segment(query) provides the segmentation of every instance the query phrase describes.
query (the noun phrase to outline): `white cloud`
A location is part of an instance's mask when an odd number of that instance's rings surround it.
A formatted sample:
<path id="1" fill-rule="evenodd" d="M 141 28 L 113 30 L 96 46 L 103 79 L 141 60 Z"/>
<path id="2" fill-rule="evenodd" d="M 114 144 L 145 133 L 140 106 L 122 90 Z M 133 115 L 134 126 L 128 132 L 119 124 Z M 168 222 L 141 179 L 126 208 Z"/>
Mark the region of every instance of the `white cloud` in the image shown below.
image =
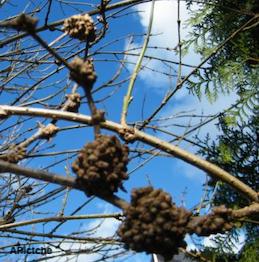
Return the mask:
<path id="1" fill-rule="evenodd" d="M 157 1 L 155 5 L 152 29 L 148 47 L 157 47 L 155 48 L 148 48 L 145 54 L 148 56 L 175 61 L 177 61 L 177 57 L 174 50 L 165 50 L 166 47 L 171 49 L 175 48 L 178 42 L 177 27 L 177 1 Z M 168 77 L 168 74 L 176 75 L 174 68 L 177 69 L 177 65 L 169 64 L 173 67 L 171 69 L 159 60 L 153 59 L 144 59 L 141 65 L 146 67 L 138 73 L 138 78 L 142 79 L 154 92 L 162 93 L 166 90 L 170 83 L 173 79 Z M 139 20 L 144 32 L 147 32 L 151 9 L 151 3 L 146 3 L 135 6 L 135 8 L 138 13 Z M 126 48 L 134 49 L 129 53 L 139 54 L 143 42 L 134 42 L 129 45 L 127 43 L 125 47 Z M 128 68 L 131 72 L 134 67 L 132 63 L 136 63 L 138 57 L 129 55 L 125 58 L 132 64 L 128 64 Z M 183 22 L 188 17 L 185 3 L 181 1 L 181 17 Z M 184 38 L 185 33 L 183 33 Z"/>
<path id="2" fill-rule="evenodd" d="M 152 37 L 151 44 L 156 44 L 157 46 L 170 47 L 172 48 L 176 46 L 178 42 L 177 27 L 177 1 L 157 1 L 155 4 L 154 14 L 153 21 L 152 34 L 157 34 L 157 36 Z M 143 27 L 147 29 L 149 22 L 149 18 L 151 10 L 151 3 L 144 3 L 135 7 L 139 11 L 140 21 Z M 184 1 L 180 1 L 180 16 L 182 23 L 189 17 L 187 9 Z M 185 37 L 187 32 L 183 30 L 182 33 L 182 37 Z"/>
<path id="3" fill-rule="evenodd" d="M 110 237 L 114 235 L 120 223 L 121 222 L 113 218 L 108 218 L 110 219 L 96 219 L 86 225 L 85 226 L 85 230 L 95 228 L 97 229 L 93 235 L 95 237 Z M 103 206 L 103 212 L 101 212 L 105 214 L 109 213 L 113 213 L 114 211 L 114 207 L 109 204 L 108 203 Z"/>
<path id="4" fill-rule="evenodd" d="M 98 253 L 94 253 L 75 255 L 67 255 L 69 254 L 63 255 L 60 253 L 60 256 L 56 258 L 52 258 L 48 259 L 48 261 L 53 262 L 65 262 L 69 261 L 72 262 L 82 262 L 87 261 L 89 262 L 94 261 L 101 258 L 101 257 Z M 60 249 L 52 249 L 53 254 L 48 255 L 51 257 L 55 255 L 55 252 L 59 252 L 61 251 L 59 250 L 70 251 L 87 250 L 87 249 L 91 250 L 94 246 L 93 244 L 88 244 L 72 243 L 74 244 L 68 243 L 61 243 L 60 248 Z"/>
<path id="5" fill-rule="evenodd" d="M 155 48 L 151 48 L 146 51 L 146 55 L 171 61 L 178 62 L 178 56 L 174 50 L 178 44 L 177 4 L 177 1 L 171 1 L 157 1 L 155 4 L 154 14 L 151 35 L 149 42 L 149 47 L 157 47 Z M 144 81 L 153 91 L 161 93 L 161 87 L 163 91 L 167 90 L 170 85 L 175 85 L 178 65 L 169 63 L 165 64 L 163 61 L 154 59 L 150 60 L 144 59 L 142 65 L 149 67 L 139 73 L 138 77 Z M 138 11 L 139 20 L 144 32 L 147 32 L 151 10 L 151 2 L 138 5 L 134 8 Z M 181 0 L 180 5 L 181 35 L 181 41 L 185 39 L 190 29 L 185 26 L 187 18 L 189 17 L 185 2 Z M 189 64 L 193 64 L 199 61 L 198 56 L 191 52 L 187 56 L 182 58 L 184 63 L 186 60 Z M 130 48 L 141 47 L 142 42 L 137 43 L 135 42 L 130 45 Z M 137 58 L 136 56 L 128 56 L 127 58 L 129 62 L 136 62 Z M 182 67 L 183 75 L 190 70 L 188 68 Z M 131 71 L 134 67 L 130 65 L 128 67 Z M 171 50 L 166 50 L 167 47 Z M 137 51 L 133 52 L 137 54 Z M 171 77 L 167 76 L 171 74 Z M 171 68 L 168 67 L 169 64 Z"/>
<path id="6" fill-rule="evenodd" d="M 241 249 L 243 246 L 245 242 L 245 234 L 243 232 L 239 232 L 238 236 L 238 240 L 234 242 L 236 243 L 232 245 L 232 248 L 234 253 L 238 253 Z M 214 249 L 217 245 L 214 240 L 215 238 L 215 236 L 220 235 L 222 237 L 226 236 L 223 234 L 218 234 L 216 235 L 212 235 L 203 239 L 203 245 L 209 247 L 214 247 Z M 230 251 L 226 249 L 225 252 L 229 252 Z"/>
<path id="7" fill-rule="evenodd" d="M 174 169 L 172 170 L 179 170 L 180 173 L 189 179 L 198 183 L 204 183 L 205 179 L 205 173 L 199 169 L 195 167 L 190 165 L 191 164 L 184 163 L 181 161 L 177 161 L 172 168 Z"/>
<path id="8" fill-rule="evenodd" d="M 96 219 L 93 221 L 85 223 L 83 230 L 86 231 L 91 231 L 90 238 L 98 237 L 103 237 L 101 238 L 112 237 L 115 233 L 120 223 L 117 219 L 109 218 L 107 219 Z M 101 254 L 96 251 L 88 254 L 87 253 L 78 255 L 72 255 L 68 256 L 68 255 L 62 257 L 49 259 L 48 261 L 53 262 L 64 262 L 68 261 L 73 262 L 82 262 L 86 261 L 91 262 L 96 260 L 101 259 L 103 254 Z M 85 250 L 89 249 L 90 250 L 94 248 L 95 244 L 87 243 L 81 244 L 77 242 L 73 243 L 61 243 L 60 248 L 70 251 L 71 250 Z M 111 205 L 107 203 L 103 204 L 97 203 L 97 209 L 100 209 L 103 214 L 111 213 L 115 213 L 115 208 Z M 60 251 L 59 249 L 55 250 L 54 249 L 51 251 Z M 109 253 L 112 254 L 112 251 Z"/>
<path id="9" fill-rule="evenodd" d="M 238 235 L 237 241 L 232 245 L 232 250 L 234 253 L 238 253 L 241 249 L 243 246 L 245 242 L 245 236 L 244 232 L 240 231 Z M 202 243 L 205 247 L 209 247 L 216 248 L 217 246 L 217 245 L 214 240 L 216 235 L 217 236 L 225 237 L 227 235 L 221 234 L 215 234 L 207 237 L 205 237 L 203 238 Z M 190 235 L 187 234 L 185 237 L 185 240 L 187 244 L 187 249 L 188 251 L 195 250 L 199 251 L 199 249 L 195 244 L 192 239 Z M 230 251 L 226 248 L 225 252 L 229 252 Z"/>

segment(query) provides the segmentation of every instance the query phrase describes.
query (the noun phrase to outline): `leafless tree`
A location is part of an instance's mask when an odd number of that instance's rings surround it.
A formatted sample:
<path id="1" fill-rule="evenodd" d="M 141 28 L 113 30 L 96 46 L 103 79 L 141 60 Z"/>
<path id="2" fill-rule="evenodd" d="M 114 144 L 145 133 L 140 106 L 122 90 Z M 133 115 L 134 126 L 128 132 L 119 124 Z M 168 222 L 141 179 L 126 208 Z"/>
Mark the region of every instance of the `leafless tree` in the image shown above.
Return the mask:
<path id="1" fill-rule="evenodd" d="M 250 200 L 251 205 L 239 210 L 229 210 L 221 207 L 204 216 L 198 216 L 182 207 L 176 207 L 165 192 L 156 190 L 151 187 L 137 190 L 131 197 L 137 201 L 141 192 L 148 199 L 150 190 L 167 199 L 164 207 L 155 211 L 159 215 L 164 208 L 169 212 L 176 212 L 175 219 L 182 231 L 169 228 L 165 234 L 173 234 L 182 240 L 186 233 L 195 233 L 204 236 L 230 229 L 236 220 L 259 212 L 258 193 L 248 186 L 219 167 L 182 148 L 181 143 L 195 147 L 199 147 L 188 135 L 192 134 L 208 123 L 216 119 L 220 115 L 201 115 L 191 112 L 181 112 L 176 115 L 160 115 L 163 110 L 197 70 L 202 70 L 209 58 L 214 55 L 241 30 L 235 32 L 211 54 L 197 65 L 182 63 L 182 51 L 180 1 L 178 1 L 178 46 L 166 48 L 168 52 L 177 51 L 178 58 L 174 60 L 149 55 L 147 50 L 163 48 L 149 45 L 152 34 L 152 22 L 156 1 L 138 0 L 110 1 L 108 0 L 86 1 L 47 0 L 43 1 L 1 1 L 0 75 L 1 79 L 0 94 L 1 103 L 0 108 L 0 161 L 1 181 L 0 201 L 1 261 L 9 253 L 11 248 L 20 246 L 52 247 L 52 254 L 31 257 L 27 254 L 16 256 L 17 261 L 39 261 L 44 260 L 59 261 L 58 258 L 74 259 L 83 254 L 95 254 L 91 261 L 105 261 L 135 255 L 129 249 L 151 253 L 160 252 L 155 248 L 139 247 L 130 241 L 139 241 L 138 237 L 128 239 L 125 235 L 130 218 L 131 211 L 136 215 L 137 205 L 127 200 L 130 192 L 121 194 L 120 190 L 124 190 L 123 181 L 127 179 L 133 180 L 136 188 L 140 187 L 134 173 L 142 169 L 148 162 L 157 157 L 180 159 L 204 171 L 209 175 L 230 185 Z M 147 117 L 143 114 L 146 96 L 136 81 L 140 72 L 145 70 L 168 77 L 170 83 L 161 102 L 156 99 Z M 148 29 L 146 33 L 137 32 L 135 26 L 128 25 L 128 17 L 136 15 L 137 10 L 132 7 L 145 2 L 152 2 Z M 109 153 L 120 160 L 90 170 L 100 159 L 89 160 L 92 152 L 104 142 L 115 150 Z M 95 232 L 105 220 L 112 221 L 116 220 L 125 224 L 116 235 L 108 237 L 96 236 Z M 92 212 L 98 198 L 115 206 L 116 213 L 104 213 Z M 176 126 L 182 131 L 181 135 L 170 132 L 166 129 L 166 122 Z M 167 70 L 151 67 L 148 62 L 154 60 L 166 66 Z M 100 221 L 91 228 L 84 226 L 81 222 L 89 219 Z M 182 244 L 174 242 L 177 250 L 187 252 Z M 178 220 L 179 214 L 184 214 L 187 220 L 181 224 Z M 203 221 L 219 222 L 213 229 Z M 143 42 L 142 46 L 131 45 L 137 39 Z M 190 119 L 199 119 L 199 124 L 190 124 Z M 178 125 L 178 118 L 184 119 L 183 124 Z M 167 258 L 167 250 L 160 253 Z M 188 73 L 183 73 L 183 68 L 188 68 Z M 131 167 L 126 174 L 126 164 Z M 131 108 L 139 108 L 135 112 Z"/>

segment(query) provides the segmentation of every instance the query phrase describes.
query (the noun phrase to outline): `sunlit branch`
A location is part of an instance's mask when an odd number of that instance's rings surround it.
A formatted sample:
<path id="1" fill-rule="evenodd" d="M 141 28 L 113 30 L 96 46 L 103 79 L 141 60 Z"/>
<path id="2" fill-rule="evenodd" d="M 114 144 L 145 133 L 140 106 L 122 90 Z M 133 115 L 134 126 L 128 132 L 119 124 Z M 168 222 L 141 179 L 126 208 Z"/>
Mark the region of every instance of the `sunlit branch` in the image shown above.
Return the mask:
<path id="1" fill-rule="evenodd" d="M 254 201 L 258 201 L 258 194 L 247 185 L 242 182 L 238 179 L 219 167 L 201 158 L 174 145 L 164 141 L 151 135 L 145 133 L 141 131 L 135 129 L 130 131 L 134 132 L 133 133 L 134 139 L 145 143 L 155 147 L 176 157 L 204 171 L 213 177 L 223 181 L 242 193 L 249 198 Z M 0 108 L 3 112 L 2 115 L 6 117 L 10 115 L 20 115 L 41 116 L 46 118 L 67 120 L 75 122 L 87 124 L 91 125 L 92 123 L 91 117 L 85 115 L 68 112 L 64 112 L 56 110 L 43 109 L 37 108 L 30 108 L 2 105 Z M 100 123 L 101 127 L 119 133 L 125 132 L 125 127 L 117 123 L 111 121 L 107 121 Z"/>

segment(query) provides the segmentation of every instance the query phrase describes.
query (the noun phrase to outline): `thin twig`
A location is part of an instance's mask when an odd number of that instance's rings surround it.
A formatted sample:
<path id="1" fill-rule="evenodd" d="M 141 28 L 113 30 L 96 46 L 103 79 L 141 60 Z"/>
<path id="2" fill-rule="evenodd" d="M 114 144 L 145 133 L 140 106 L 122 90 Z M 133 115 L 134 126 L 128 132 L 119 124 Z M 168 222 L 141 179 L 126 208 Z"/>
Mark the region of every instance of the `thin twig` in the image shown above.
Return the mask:
<path id="1" fill-rule="evenodd" d="M 151 33 L 153 21 L 154 11 L 155 2 L 156 1 L 152 0 L 149 23 L 148 30 L 145 38 L 144 43 L 137 62 L 131 77 L 129 84 L 127 93 L 125 97 L 124 96 L 123 105 L 121 119 L 121 124 L 125 126 L 127 125 L 126 120 L 129 104 L 131 103 L 132 99 L 132 93 L 135 82 L 138 74 L 141 68 L 141 66 L 149 41 Z"/>
<path id="2" fill-rule="evenodd" d="M 97 219 L 112 218 L 119 219 L 123 216 L 122 215 L 121 213 L 116 213 L 112 214 L 93 214 L 87 215 L 67 216 L 59 216 L 43 218 L 29 220 L 27 221 L 16 222 L 2 225 L 0 225 L 0 230 L 3 230 L 8 228 L 19 227 L 33 224 L 49 222 L 56 221 L 56 222 L 61 221 L 61 222 L 71 220 L 78 220 L 93 219 Z"/>

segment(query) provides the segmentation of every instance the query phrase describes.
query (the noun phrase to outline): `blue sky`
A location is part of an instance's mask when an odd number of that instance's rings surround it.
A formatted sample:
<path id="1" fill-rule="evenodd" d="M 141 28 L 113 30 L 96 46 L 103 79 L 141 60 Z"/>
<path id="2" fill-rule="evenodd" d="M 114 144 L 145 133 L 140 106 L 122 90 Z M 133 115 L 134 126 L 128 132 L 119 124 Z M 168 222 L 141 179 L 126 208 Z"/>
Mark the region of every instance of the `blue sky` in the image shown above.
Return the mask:
<path id="1" fill-rule="evenodd" d="M 128 193 L 118 193 L 122 197 L 129 200 L 129 193 L 132 188 L 146 186 L 150 183 L 156 188 L 161 188 L 170 193 L 177 204 L 184 204 L 188 209 L 198 204 L 202 196 L 205 177 L 203 172 L 173 157 L 156 157 L 135 172 L 130 175 L 130 179 L 125 184 Z M 169 78 L 168 74 L 178 70 L 177 64 L 169 67 L 160 61 L 144 59 L 143 64 L 154 70 L 143 69 L 139 74 L 133 92 L 133 101 L 130 106 L 128 118 L 129 122 L 140 121 L 147 117 L 159 104 L 168 90 L 176 85 L 176 77 Z M 132 53 L 138 53 L 143 42 L 142 34 L 146 32 L 150 13 L 150 4 L 144 4 L 127 11 L 135 13 L 116 19 L 110 19 L 109 28 L 106 38 L 90 50 L 92 54 L 106 43 L 122 37 L 119 41 L 101 49 L 101 51 L 115 51 L 122 52 L 129 45 L 132 49 Z M 219 112 L 234 102 L 236 98 L 235 94 L 225 95 L 214 104 L 210 104 L 205 97 L 200 101 L 188 92 L 185 85 L 160 113 L 158 117 L 171 118 L 162 122 L 157 122 L 159 126 L 168 125 L 165 129 L 181 136 L 185 129 L 178 126 L 186 124 L 197 124 L 199 119 L 191 119 L 190 117 L 176 118 L 176 115 L 184 111 L 188 113 L 211 114 Z M 177 8 L 176 1 L 160 1 L 156 3 L 152 33 L 149 46 L 158 48 L 149 48 L 146 55 L 177 61 L 179 56 L 172 50 L 177 44 Z M 91 128 L 82 128 L 72 132 L 66 131 L 60 133 L 52 140 L 41 146 L 55 145 L 54 149 L 48 149 L 47 153 L 53 150 L 60 151 L 64 149 L 80 149 L 87 141 L 91 141 L 93 137 L 93 132 Z M 128 82 L 121 84 L 119 89 L 115 91 L 115 95 L 103 102 L 97 104 L 98 108 L 106 110 L 107 119 L 118 122 L 120 118 L 123 97 L 126 92 Z M 111 61 L 103 61 L 103 59 L 111 59 L 115 56 L 105 54 L 94 55 L 94 61 L 98 79 L 95 85 L 96 88 L 111 78 L 119 67 L 119 63 Z M 50 17 L 51 22 L 77 13 L 76 8 L 70 8 L 66 5 L 59 6 L 55 1 Z M 82 210 L 81 214 L 88 213 L 114 212 L 119 211 L 102 201 L 94 200 L 87 208 Z M 130 76 L 133 69 L 132 63 L 136 62 L 137 56 L 118 54 L 119 59 L 126 59 L 130 63 L 125 64 L 122 74 L 118 81 Z M 80 202 L 85 201 L 85 196 L 81 192 L 71 191 L 66 209 L 68 213 L 75 208 L 75 201 Z M 181 2 L 182 38 L 186 37 L 191 28 L 184 25 L 189 15 L 183 1 Z M 34 8 L 32 4 L 27 6 L 20 2 L 21 6 L 6 5 L 10 16 L 17 14 L 21 10 L 28 12 Z M 42 158 L 27 164 L 31 167 L 42 168 L 65 156 L 58 156 L 51 160 Z M 116 227 L 116 221 L 106 221 L 100 228 L 98 234 L 113 234 Z M 216 138 L 217 130 L 213 123 L 212 123 L 199 130 L 198 134 L 201 139 L 209 132 L 212 138 Z M 42 84 L 45 85 L 62 78 L 60 85 L 67 83 L 68 72 L 64 70 Z M 194 65 L 199 62 L 199 57 L 190 49 L 187 55 L 183 58 L 183 62 Z M 71 163 L 71 159 L 60 165 L 51 167 L 51 171 L 60 174 L 65 174 L 65 165 L 69 170 Z M 46 207 L 51 212 L 56 213 L 62 202 L 62 196 Z M 93 95 L 96 100 L 101 99 L 115 90 L 112 86 Z M 37 93 L 37 97 L 46 96 L 61 87 L 60 86 L 46 88 Z M 82 221 L 70 223 L 60 229 L 62 233 L 72 231 Z M 62 32 L 40 34 L 49 43 L 59 36 Z M 126 261 L 149 261 L 150 257 L 140 254 Z M 194 153 L 197 149 L 183 141 L 178 145 Z M 143 161 L 139 159 L 131 162 L 128 168 L 129 172 Z M 0 97 L 0 103 L 6 104 L 14 98 L 6 96 Z M 152 133 L 163 139 L 168 140 L 172 139 L 169 135 L 158 133 Z M 80 109 L 80 113 L 90 114 L 88 109 L 84 103 Z M 96 221 L 84 222 L 83 228 L 91 228 Z M 59 120 L 58 127 L 73 125 L 74 124 Z M 89 261 L 94 258 L 81 254 L 80 259 Z M 0 19 L 6 17 L 6 11 L 4 7 L 0 12 Z M 130 34 L 140 35 L 134 37 L 134 42 L 128 43 Z M 183 66 L 182 75 L 187 74 L 191 69 Z M 63 99 L 61 95 L 50 101 L 54 103 Z M 32 122 L 21 127 L 25 130 Z M 90 7 L 85 6 L 84 11 L 91 10 Z M 70 53 L 76 52 L 77 49 L 71 48 Z M 42 24 L 43 17 L 39 16 L 40 20 L 39 25 Z M 30 44 L 30 38 L 24 44 Z M 161 48 L 170 48 L 169 52 Z M 56 186 L 49 185 L 48 190 Z M 41 224 L 35 227 L 41 230 Z M 25 81 L 25 85 L 33 84 Z M 31 218 L 35 218 L 35 214 L 31 214 Z M 80 88 L 79 93 L 84 94 Z M 57 66 L 52 65 L 52 70 Z M 190 138 L 197 133 L 192 133 Z M 21 79 L 17 82 L 21 85 Z M 5 66 L 3 62 L 0 67 Z M 32 123 L 36 127 L 36 122 Z"/>

